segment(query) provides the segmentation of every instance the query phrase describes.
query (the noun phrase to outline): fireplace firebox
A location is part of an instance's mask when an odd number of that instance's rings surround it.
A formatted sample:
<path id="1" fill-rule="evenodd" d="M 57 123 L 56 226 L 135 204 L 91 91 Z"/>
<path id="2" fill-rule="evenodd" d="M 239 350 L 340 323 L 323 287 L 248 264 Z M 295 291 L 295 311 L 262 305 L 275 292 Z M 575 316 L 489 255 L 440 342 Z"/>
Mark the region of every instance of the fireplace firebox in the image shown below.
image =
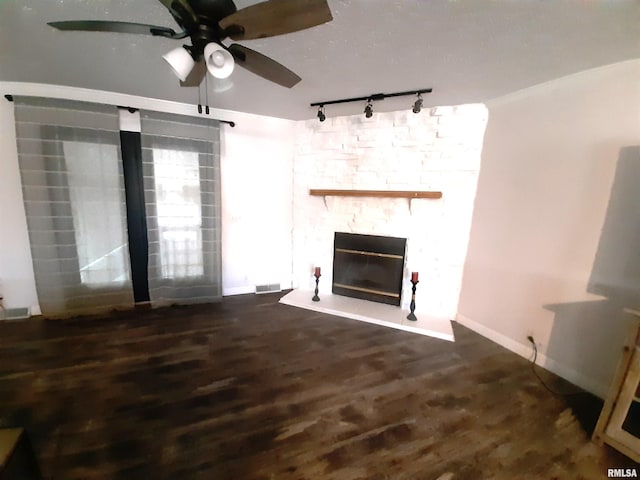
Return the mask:
<path id="1" fill-rule="evenodd" d="M 393 305 L 400 306 L 406 246 L 406 239 L 393 237 L 355 234 L 336 232 L 334 239 L 333 275 L 332 292 L 336 294 L 368 300 Z"/>

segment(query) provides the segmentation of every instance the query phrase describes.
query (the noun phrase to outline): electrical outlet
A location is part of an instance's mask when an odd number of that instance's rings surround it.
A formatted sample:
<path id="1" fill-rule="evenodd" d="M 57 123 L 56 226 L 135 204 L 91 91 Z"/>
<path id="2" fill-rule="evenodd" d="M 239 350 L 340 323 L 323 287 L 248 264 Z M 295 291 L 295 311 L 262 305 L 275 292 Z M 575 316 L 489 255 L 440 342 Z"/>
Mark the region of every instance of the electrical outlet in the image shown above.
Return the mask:
<path id="1" fill-rule="evenodd" d="M 540 341 L 536 340 L 533 334 L 529 333 L 526 338 L 529 345 L 531 346 L 535 346 L 535 347 L 538 351 L 542 348 L 542 344 Z"/>

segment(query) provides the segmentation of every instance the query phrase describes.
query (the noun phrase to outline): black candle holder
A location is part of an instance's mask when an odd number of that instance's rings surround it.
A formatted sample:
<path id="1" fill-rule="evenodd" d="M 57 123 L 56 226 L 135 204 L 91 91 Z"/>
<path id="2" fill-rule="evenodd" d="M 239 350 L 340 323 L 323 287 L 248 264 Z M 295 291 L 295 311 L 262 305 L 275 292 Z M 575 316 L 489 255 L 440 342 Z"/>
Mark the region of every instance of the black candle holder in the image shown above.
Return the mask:
<path id="1" fill-rule="evenodd" d="M 316 285 L 314 295 L 311 300 L 315 302 L 320 301 L 320 299 L 318 295 L 319 291 L 318 287 L 319 279 L 321 275 L 319 274 L 314 274 L 316 281 L 315 279 Z"/>
<path id="2" fill-rule="evenodd" d="M 415 300 L 416 286 L 419 282 L 418 280 L 414 281 L 415 280 L 411 280 L 412 286 L 412 295 L 410 305 L 410 312 L 408 316 L 406 318 L 409 320 L 413 321 L 417 321 L 417 318 L 414 313 L 415 309 Z"/>

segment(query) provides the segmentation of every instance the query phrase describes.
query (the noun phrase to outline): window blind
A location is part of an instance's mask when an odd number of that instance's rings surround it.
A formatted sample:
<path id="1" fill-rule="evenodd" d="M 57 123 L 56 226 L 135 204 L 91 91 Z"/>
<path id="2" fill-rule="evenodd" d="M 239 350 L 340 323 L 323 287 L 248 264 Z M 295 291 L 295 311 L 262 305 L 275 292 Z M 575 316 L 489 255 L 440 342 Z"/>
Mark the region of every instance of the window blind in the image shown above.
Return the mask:
<path id="1" fill-rule="evenodd" d="M 141 134 L 144 184 L 149 246 L 149 292 L 152 305 L 207 302 L 219 300 L 222 296 L 221 265 L 221 206 L 220 183 L 220 135 L 219 122 L 207 119 L 147 111 L 141 111 Z"/>
<path id="2" fill-rule="evenodd" d="M 120 152 L 118 113 L 115 107 L 82 102 L 31 97 L 14 97 L 18 156 L 36 286 L 41 310 L 47 316 L 65 315 L 133 305 L 128 254 L 123 176 Z"/>

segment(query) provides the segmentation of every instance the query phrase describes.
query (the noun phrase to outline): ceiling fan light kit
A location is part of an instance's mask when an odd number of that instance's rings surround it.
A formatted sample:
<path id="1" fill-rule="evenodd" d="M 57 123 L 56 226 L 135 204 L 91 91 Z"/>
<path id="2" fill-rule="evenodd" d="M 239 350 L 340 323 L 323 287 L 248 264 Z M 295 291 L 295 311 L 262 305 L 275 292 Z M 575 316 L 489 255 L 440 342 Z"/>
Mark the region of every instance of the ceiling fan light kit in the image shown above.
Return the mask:
<path id="1" fill-rule="evenodd" d="M 234 59 L 231 53 L 219 44 L 213 43 L 206 44 L 204 51 L 204 56 L 207 69 L 212 76 L 219 79 L 224 79 L 229 77 L 233 71 L 235 64 Z"/>
<path id="2" fill-rule="evenodd" d="M 224 45 L 223 40 L 230 38 L 236 41 L 259 39 L 295 32 L 321 25 L 333 19 L 327 0 L 267 0 L 238 10 L 233 0 L 159 0 L 168 10 L 183 31 L 179 32 L 167 27 L 125 22 L 90 20 L 48 22 L 51 27 L 64 31 L 92 31 L 150 35 L 173 39 L 190 37 L 191 44 L 172 50 L 163 56 L 181 81 L 181 86 L 199 87 L 208 72 L 215 78 L 224 79 L 231 75 L 235 64 L 265 79 L 290 89 L 302 79 L 298 75 L 274 60 L 258 52 L 238 44 Z"/>
<path id="3" fill-rule="evenodd" d="M 318 102 L 311 103 L 310 106 L 319 108 L 317 116 L 322 123 L 326 118 L 324 106 L 326 105 L 337 104 L 366 101 L 364 112 L 366 118 L 371 118 L 373 115 L 373 101 L 383 100 L 386 98 L 403 96 L 416 95 L 417 97 L 412 107 L 413 113 L 418 113 L 421 111 L 423 104 L 422 94 L 426 93 L 430 93 L 434 90 L 431 88 L 424 89 L 421 89 L 387 94 L 381 93 L 373 94 L 366 96 Z"/>
<path id="4" fill-rule="evenodd" d="M 189 52 L 182 46 L 168 52 L 162 57 L 171 67 L 174 73 L 181 81 L 185 81 L 190 72 L 192 71 L 195 65 L 195 61 Z"/>

